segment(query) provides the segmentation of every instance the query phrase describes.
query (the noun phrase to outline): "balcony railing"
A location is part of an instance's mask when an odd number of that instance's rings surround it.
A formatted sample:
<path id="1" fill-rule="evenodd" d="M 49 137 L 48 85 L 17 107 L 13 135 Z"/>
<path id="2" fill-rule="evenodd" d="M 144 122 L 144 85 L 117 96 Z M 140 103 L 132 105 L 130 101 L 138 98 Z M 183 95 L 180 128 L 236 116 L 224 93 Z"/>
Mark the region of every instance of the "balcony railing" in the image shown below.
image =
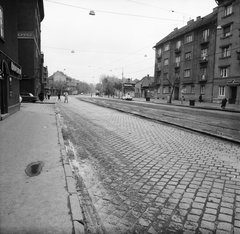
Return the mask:
<path id="1" fill-rule="evenodd" d="M 180 67 L 180 62 L 175 62 L 174 65 L 175 70 L 176 69 Z"/>
<path id="2" fill-rule="evenodd" d="M 204 37 L 200 39 L 200 44 L 205 44 L 209 43 L 210 37 L 209 39 L 209 35 L 208 37 Z"/>
<path id="3" fill-rule="evenodd" d="M 175 53 L 180 53 L 181 51 L 181 45 L 180 47 L 176 47 L 174 50 Z"/>
<path id="4" fill-rule="evenodd" d="M 206 56 L 202 56 L 199 61 L 199 63 L 207 63 L 208 61 L 208 57 Z"/>
<path id="5" fill-rule="evenodd" d="M 203 75 L 199 75 L 199 80 L 198 78 L 199 82 L 206 82 L 207 80 L 207 75 L 205 74 L 201 74 Z"/>

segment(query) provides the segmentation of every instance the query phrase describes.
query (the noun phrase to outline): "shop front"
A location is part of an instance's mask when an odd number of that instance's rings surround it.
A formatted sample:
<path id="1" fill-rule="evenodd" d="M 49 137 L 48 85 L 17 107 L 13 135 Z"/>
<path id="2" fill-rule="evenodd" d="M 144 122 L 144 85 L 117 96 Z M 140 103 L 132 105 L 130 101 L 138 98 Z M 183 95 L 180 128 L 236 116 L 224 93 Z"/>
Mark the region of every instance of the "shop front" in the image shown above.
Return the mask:
<path id="1" fill-rule="evenodd" d="M 1 53 L 0 56 L 0 120 L 4 119 L 7 117 L 20 109 L 19 96 L 19 81 L 21 78 L 22 71 L 20 66 L 10 58 L 10 57 L 3 53 Z"/>

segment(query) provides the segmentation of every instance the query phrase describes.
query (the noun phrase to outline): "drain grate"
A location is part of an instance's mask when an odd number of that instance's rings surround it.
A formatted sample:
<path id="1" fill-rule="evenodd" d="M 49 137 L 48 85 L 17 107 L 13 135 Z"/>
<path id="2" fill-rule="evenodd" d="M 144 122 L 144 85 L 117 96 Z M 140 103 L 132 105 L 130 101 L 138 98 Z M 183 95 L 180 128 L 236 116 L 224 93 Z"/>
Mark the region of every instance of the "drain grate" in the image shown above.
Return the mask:
<path id="1" fill-rule="evenodd" d="M 41 173 L 42 169 L 42 168 L 44 165 L 44 163 L 40 161 L 36 162 L 33 162 L 27 166 L 26 170 L 25 168 L 25 173 L 29 176 L 31 177 L 36 176 L 37 176 Z"/>

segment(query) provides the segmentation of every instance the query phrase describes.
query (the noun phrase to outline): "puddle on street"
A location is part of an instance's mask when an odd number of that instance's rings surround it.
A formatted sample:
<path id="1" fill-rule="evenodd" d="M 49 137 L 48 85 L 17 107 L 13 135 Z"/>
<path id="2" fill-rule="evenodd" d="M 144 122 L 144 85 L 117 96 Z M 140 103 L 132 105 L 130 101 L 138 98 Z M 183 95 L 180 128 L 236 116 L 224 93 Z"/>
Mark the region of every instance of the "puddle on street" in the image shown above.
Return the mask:
<path id="1" fill-rule="evenodd" d="M 25 168 L 25 173 L 29 176 L 31 177 L 36 176 L 38 176 L 41 172 L 44 165 L 44 163 L 40 161 L 36 162 L 33 162 L 27 166 L 26 170 Z"/>

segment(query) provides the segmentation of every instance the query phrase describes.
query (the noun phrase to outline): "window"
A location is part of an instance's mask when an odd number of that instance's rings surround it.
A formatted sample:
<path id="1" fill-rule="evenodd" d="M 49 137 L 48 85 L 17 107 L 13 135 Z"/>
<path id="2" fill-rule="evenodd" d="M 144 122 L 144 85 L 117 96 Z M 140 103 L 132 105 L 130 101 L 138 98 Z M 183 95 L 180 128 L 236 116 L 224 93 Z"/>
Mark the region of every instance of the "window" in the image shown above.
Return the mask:
<path id="1" fill-rule="evenodd" d="M 3 14 L 3 10 L 0 6 L 0 37 L 4 37 L 4 29 Z"/>
<path id="2" fill-rule="evenodd" d="M 223 77 L 228 77 L 228 72 L 229 68 L 227 67 L 224 67 L 220 68 L 220 76 Z"/>
<path id="3" fill-rule="evenodd" d="M 164 51 L 168 51 L 170 47 L 169 43 L 167 43 L 164 48 Z"/>
<path id="4" fill-rule="evenodd" d="M 181 79 L 180 78 L 180 74 L 181 73 L 177 72 L 175 74 L 175 80 Z"/>
<path id="5" fill-rule="evenodd" d="M 163 94 L 169 93 L 170 91 L 169 90 L 169 86 L 164 86 L 163 89 Z"/>
<path id="6" fill-rule="evenodd" d="M 194 94 L 195 92 L 195 86 L 193 84 L 191 87 L 191 93 Z"/>
<path id="7" fill-rule="evenodd" d="M 201 50 L 201 59 L 205 60 L 207 58 L 208 52 L 208 48 L 205 48 Z"/>
<path id="8" fill-rule="evenodd" d="M 180 49 L 181 45 L 181 41 L 177 41 L 176 45 L 176 49 Z"/>
<path id="9" fill-rule="evenodd" d="M 222 56 L 223 58 L 228 57 L 230 57 L 230 50 L 231 52 L 230 46 L 225 46 L 227 47 L 222 47 Z"/>
<path id="10" fill-rule="evenodd" d="M 185 52 L 185 60 L 191 60 L 191 52 L 187 52 L 186 54 Z"/>
<path id="11" fill-rule="evenodd" d="M 190 77 L 190 69 L 186 69 L 185 71 L 184 69 L 184 77 Z"/>
<path id="12" fill-rule="evenodd" d="M 168 59 L 164 59 L 164 66 L 167 66 L 169 64 L 169 60 Z"/>
<path id="13" fill-rule="evenodd" d="M 209 37 L 209 29 L 207 29 L 203 31 L 203 38 L 205 39 Z"/>
<path id="14" fill-rule="evenodd" d="M 193 40 L 193 39 L 192 35 L 188 35 L 187 37 L 186 35 L 186 43 L 192 42 Z"/>
<path id="15" fill-rule="evenodd" d="M 207 68 L 206 67 L 202 67 L 200 70 L 201 77 L 203 75 L 205 75 L 207 74 Z"/>
<path id="16" fill-rule="evenodd" d="M 157 90 L 158 95 L 160 92 L 160 86 Z"/>
<path id="17" fill-rule="evenodd" d="M 186 86 L 183 86 L 182 89 L 183 90 L 180 92 L 185 93 L 187 92 L 187 90 Z"/>
<path id="18" fill-rule="evenodd" d="M 205 85 L 201 85 L 200 88 L 200 94 L 205 94 Z"/>
<path id="19" fill-rule="evenodd" d="M 225 86 L 219 86 L 219 96 L 225 96 Z"/>
<path id="20" fill-rule="evenodd" d="M 157 57 L 161 57 L 162 53 L 162 49 L 160 47 L 157 51 Z"/>
<path id="21" fill-rule="evenodd" d="M 179 66 L 180 64 L 180 56 L 176 56 L 175 61 Z"/>
<path id="22" fill-rule="evenodd" d="M 223 28 L 223 33 L 224 37 L 230 36 L 231 34 L 231 25 L 229 25 L 224 27 Z"/>
<path id="23" fill-rule="evenodd" d="M 168 79 L 168 73 L 164 73 L 163 75 L 163 79 Z"/>
<path id="24" fill-rule="evenodd" d="M 229 5 L 225 7 L 224 12 L 224 16 L 226 16 L 232 14 L 232 5 Z"/>

